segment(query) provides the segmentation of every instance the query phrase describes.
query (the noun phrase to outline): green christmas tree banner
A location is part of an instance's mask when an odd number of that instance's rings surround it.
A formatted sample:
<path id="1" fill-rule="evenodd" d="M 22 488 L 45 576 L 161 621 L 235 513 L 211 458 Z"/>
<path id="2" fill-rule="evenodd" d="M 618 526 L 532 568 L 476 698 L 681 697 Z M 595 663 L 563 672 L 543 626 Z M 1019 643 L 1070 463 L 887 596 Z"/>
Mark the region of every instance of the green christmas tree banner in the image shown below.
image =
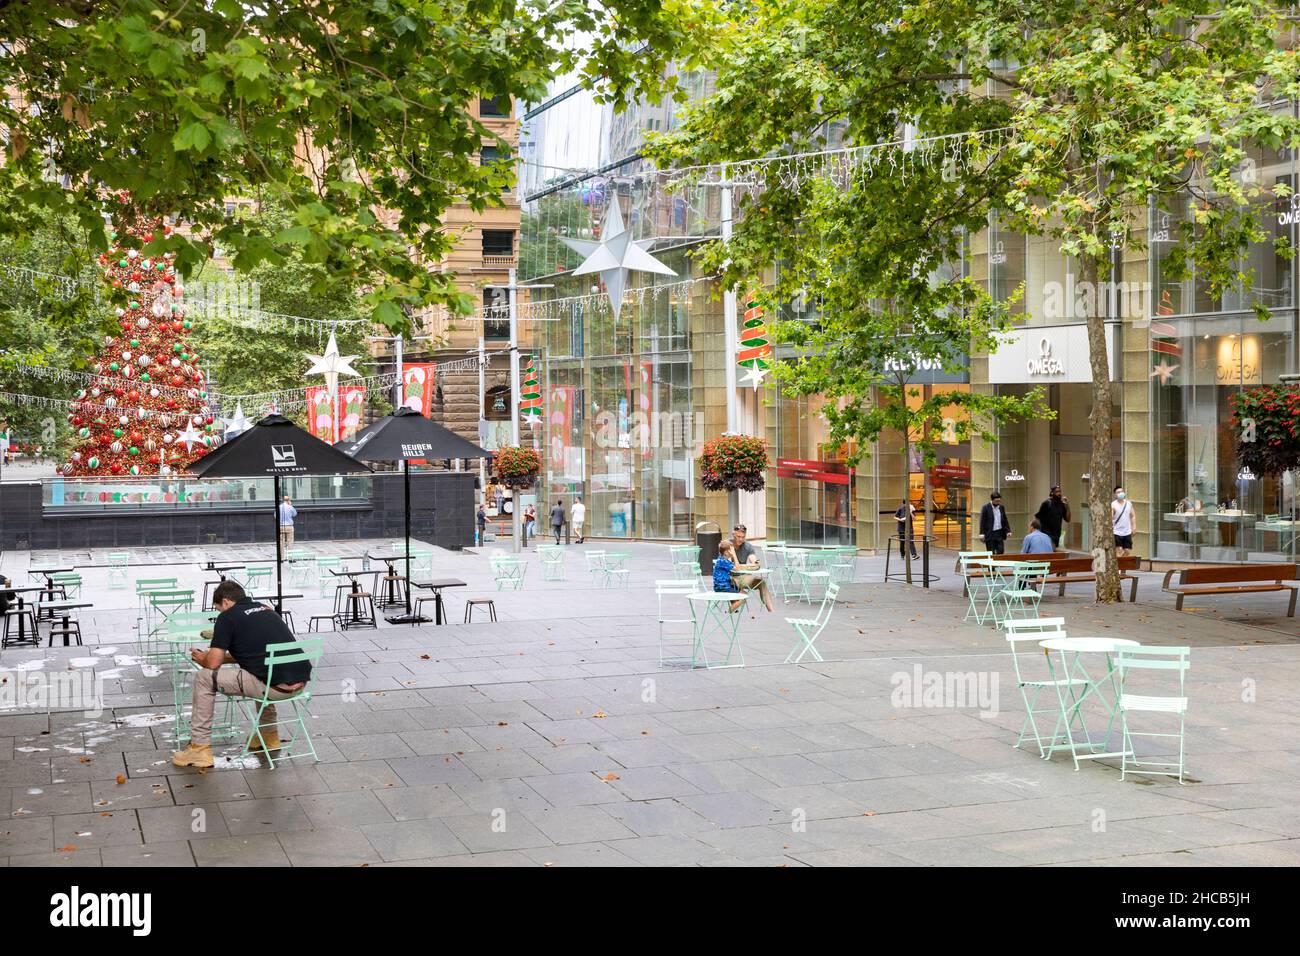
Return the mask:
<path id="1" fill-rule="evenodd" d="M 520 399 L 520 421 L 540 423 L 543 417 L 543 407 L 540 380 L 536 366 L 535 357 L 530 355 L 524 368 L 521 372 Z"/>
<path id="2" fill-rule="evenodd" d="M 771 369 L 773 350 L 763 310 L 755 295 L 759 285 L 755 282 L 745 286 L 740 297 L 745 307 L 739 326 L 739 347 L 737 353 L 737 366 L 748 370 L 743 380 L 753 385 L 755 391 Z"/>

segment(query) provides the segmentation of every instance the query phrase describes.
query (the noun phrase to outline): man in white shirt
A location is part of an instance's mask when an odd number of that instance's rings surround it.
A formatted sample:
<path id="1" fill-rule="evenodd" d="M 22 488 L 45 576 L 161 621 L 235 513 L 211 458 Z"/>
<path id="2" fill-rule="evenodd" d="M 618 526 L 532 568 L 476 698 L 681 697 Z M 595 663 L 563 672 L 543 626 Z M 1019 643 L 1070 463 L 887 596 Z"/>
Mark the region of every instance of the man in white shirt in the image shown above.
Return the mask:
<path id="1" fill-rule="evenodd" d="M 585 520 L 585 507 L 580 497 L 575 497 L 570 513 L 570 518 L 573 531 L 577 538 L 577 543 L 584 544 L 583 527 Z"/>
<path id="2" fill-rule="evenodd" d="M 285 495 L 279 507 L 280 529 L 281 546 L 283 550 L 289 549 L 294 544 L 294 520 L 298 513 L 289 496 Z"/>
<path id="3" fill-rule="evenodd" d="M 1133 538 L 1136 528 L 1135 510 L 1123 487 L 1116 486 L 1111 507 L 1113 531 L 1117 556 L 1124 557 L 1132 553 Z"/>

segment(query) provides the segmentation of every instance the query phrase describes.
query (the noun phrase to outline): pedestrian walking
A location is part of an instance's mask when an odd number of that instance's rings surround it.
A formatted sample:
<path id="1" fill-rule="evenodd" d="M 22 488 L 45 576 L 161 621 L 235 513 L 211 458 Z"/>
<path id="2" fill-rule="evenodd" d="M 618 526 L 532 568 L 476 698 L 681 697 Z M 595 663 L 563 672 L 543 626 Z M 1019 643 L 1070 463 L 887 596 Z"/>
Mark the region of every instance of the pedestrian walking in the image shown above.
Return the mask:
<path id="1" fill-rule="evenodd" d="M 583 528 L 585 521 L 585 513 L 586 509 L 580 496 L 576 496 L 571 511 L 571 522 L 574 534 L 577 538 L 577 543 L 581 544 L 584 543 Z"/>
<path id="2" fill-rule="evenodd" d="M 914 540 L 913 519 L 916 509 L 909 499 L 904 498 L 900 507 L 894 512 L 897 523 L 899 542 L 900 557 L 906 558 L 908 545 L 913 559 L 918 558 Z"/>
<path id="3" fill-rule="evenodd" d="M 1116 552 L 1119 557 L 1126 557 L 1133 551 L 1133 536 L 1136 530 L 1136 518 L 1132 503 L 1128 501 L 1126 492 L 1122 486 L 1116 486 L 1114 490 L 1114 499 L 1111 504 L 1113 532 Z"/>
<path id="4" fill-rule="evenodd" d="M 561 501 L 557 500 L 550 512 L 550 522 L 556 545 L 559 545 L 562 532 L 566 517 L 564 508 Z"/>
<path id="5" fill-rule="evenodd" d="M 990 501 L 982 506 L 979 527 L 979 538 L 984 541 L 992 554 L 1003 554 L 1005 542 L 1012 531 L 1002 501 L 1002 496 L 995 490 L 990 496 Z"/>
<path id="6" fill-rule="evenodd" d="M 1050 539 L 1054 550 L 1059 547 L 1063 528 L 1072 519 L 1068 499 L 1064 497 L 1060 485 L 1052 485 L 1049 491 L 1049 497 L 1043 501 L 1034 517 L 1038 520 L 1042 532 Z"/>
<path id="7" fill-rule="evenodd" d="M 290 496 L 285 495 L 279 507 L 280 527 L 280 537 L 282 550 L 286 551 L 294 545 L 295 534 L 294 521 L 299 511 L 293 506 Z"/>

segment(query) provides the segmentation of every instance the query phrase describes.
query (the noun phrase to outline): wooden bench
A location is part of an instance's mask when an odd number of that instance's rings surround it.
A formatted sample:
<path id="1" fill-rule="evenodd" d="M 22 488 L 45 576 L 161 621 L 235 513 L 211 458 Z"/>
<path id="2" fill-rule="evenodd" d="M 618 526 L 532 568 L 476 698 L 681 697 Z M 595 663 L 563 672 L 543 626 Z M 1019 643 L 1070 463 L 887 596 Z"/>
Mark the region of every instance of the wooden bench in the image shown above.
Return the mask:
<path id="1" fill-rule="evenodd" d="M 1093 558 L 1087 556 L 1052 560 L 1050 574 L 1042 581 L 1046 585 L 1059 585 L 1058 596 L 1064 596 L 1066 584 L 1096 582 L 1096 575 L 1093 569 Z M 1136 575 L 1125 573 L 1139 570 L 1141 559 L 1137 556 L 1117 557 L 1120 581 L 1126 580 L 1130 581 L 1130 603 L 1135 602 L 1138 579 Z"/>
<path id="2" fill-rule="evenodd" d="M 1166 573 L 1161 590 L 1177 595 L 1176 609 L 1181 610 L 1186 596 L 1284 591 L 1290 592 L 1287 616 L 1294 618 L 1297 598 L 1297 587 L 1283 582 L 1297 580 L 1297 572 L 1295 563 L 1233 565 L 1198 567 L 1171 570 Z M 1170 587 L 1170 582 L 1174 574 L 1179 574 L 1177 586 Z"/>

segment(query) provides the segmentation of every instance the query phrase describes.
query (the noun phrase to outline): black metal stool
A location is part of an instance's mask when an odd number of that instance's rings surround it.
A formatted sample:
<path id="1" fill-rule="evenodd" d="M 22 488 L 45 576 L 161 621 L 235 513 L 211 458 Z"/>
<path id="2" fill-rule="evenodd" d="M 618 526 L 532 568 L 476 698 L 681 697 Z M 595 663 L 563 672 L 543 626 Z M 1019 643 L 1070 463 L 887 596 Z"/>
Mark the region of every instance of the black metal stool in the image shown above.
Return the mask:
<path id="1" fill-rule="evenodd" d="M 12 607 L 5 611 L 2 637 L 0 637 L 0 646 L 4 647 L 29 645 L 34 646 L 39 646 L 39 636 L 35 606 L 25 604 L 21 607 Z M 23 623 L 24 632 L 21 637 L 15 635 L 11 637 L 11 626 L 21 619 Z"/>
<path id="2" fill-rule="evenodd" d="M 473 619 L 473 608 L 476 606 L 487 605 L 489 612 L 491 621 L 496 623 L 497 619 L 495 609 L 494 600 L 490 598 L 471 598 L 466 600 L 464 620 L 464 623 L 471 623 Z"/>
<path id="3" fill-rule="evenodd" d="M 407 603 L 407 582 L 405 576 L 396 574 L 390 574 L 383 577 L 383 589 L 378 603 L 382 607 L 388 608 L 401 606 L 405 607 Z"/>
<path id="4" fill-rule="evenodd" d="M 377 628 L 377 617 L 373 597 L 369 592 L 349 590 L 344 597 L 344 608 L 341 614 L 342 625 L 344 630 L 356 628 Z"/>
<path id="5" fill-rule="evenodd" d="M 77 646 L 83 646 L 82 638 L 79 623 L 76 619 L 64 618 L 50 628 L 47 647 L 53 647 L 55 637 L 60 635 L 63 639 L 63 646 L 70 646 L 69 637 L 75 637 Z"/>

